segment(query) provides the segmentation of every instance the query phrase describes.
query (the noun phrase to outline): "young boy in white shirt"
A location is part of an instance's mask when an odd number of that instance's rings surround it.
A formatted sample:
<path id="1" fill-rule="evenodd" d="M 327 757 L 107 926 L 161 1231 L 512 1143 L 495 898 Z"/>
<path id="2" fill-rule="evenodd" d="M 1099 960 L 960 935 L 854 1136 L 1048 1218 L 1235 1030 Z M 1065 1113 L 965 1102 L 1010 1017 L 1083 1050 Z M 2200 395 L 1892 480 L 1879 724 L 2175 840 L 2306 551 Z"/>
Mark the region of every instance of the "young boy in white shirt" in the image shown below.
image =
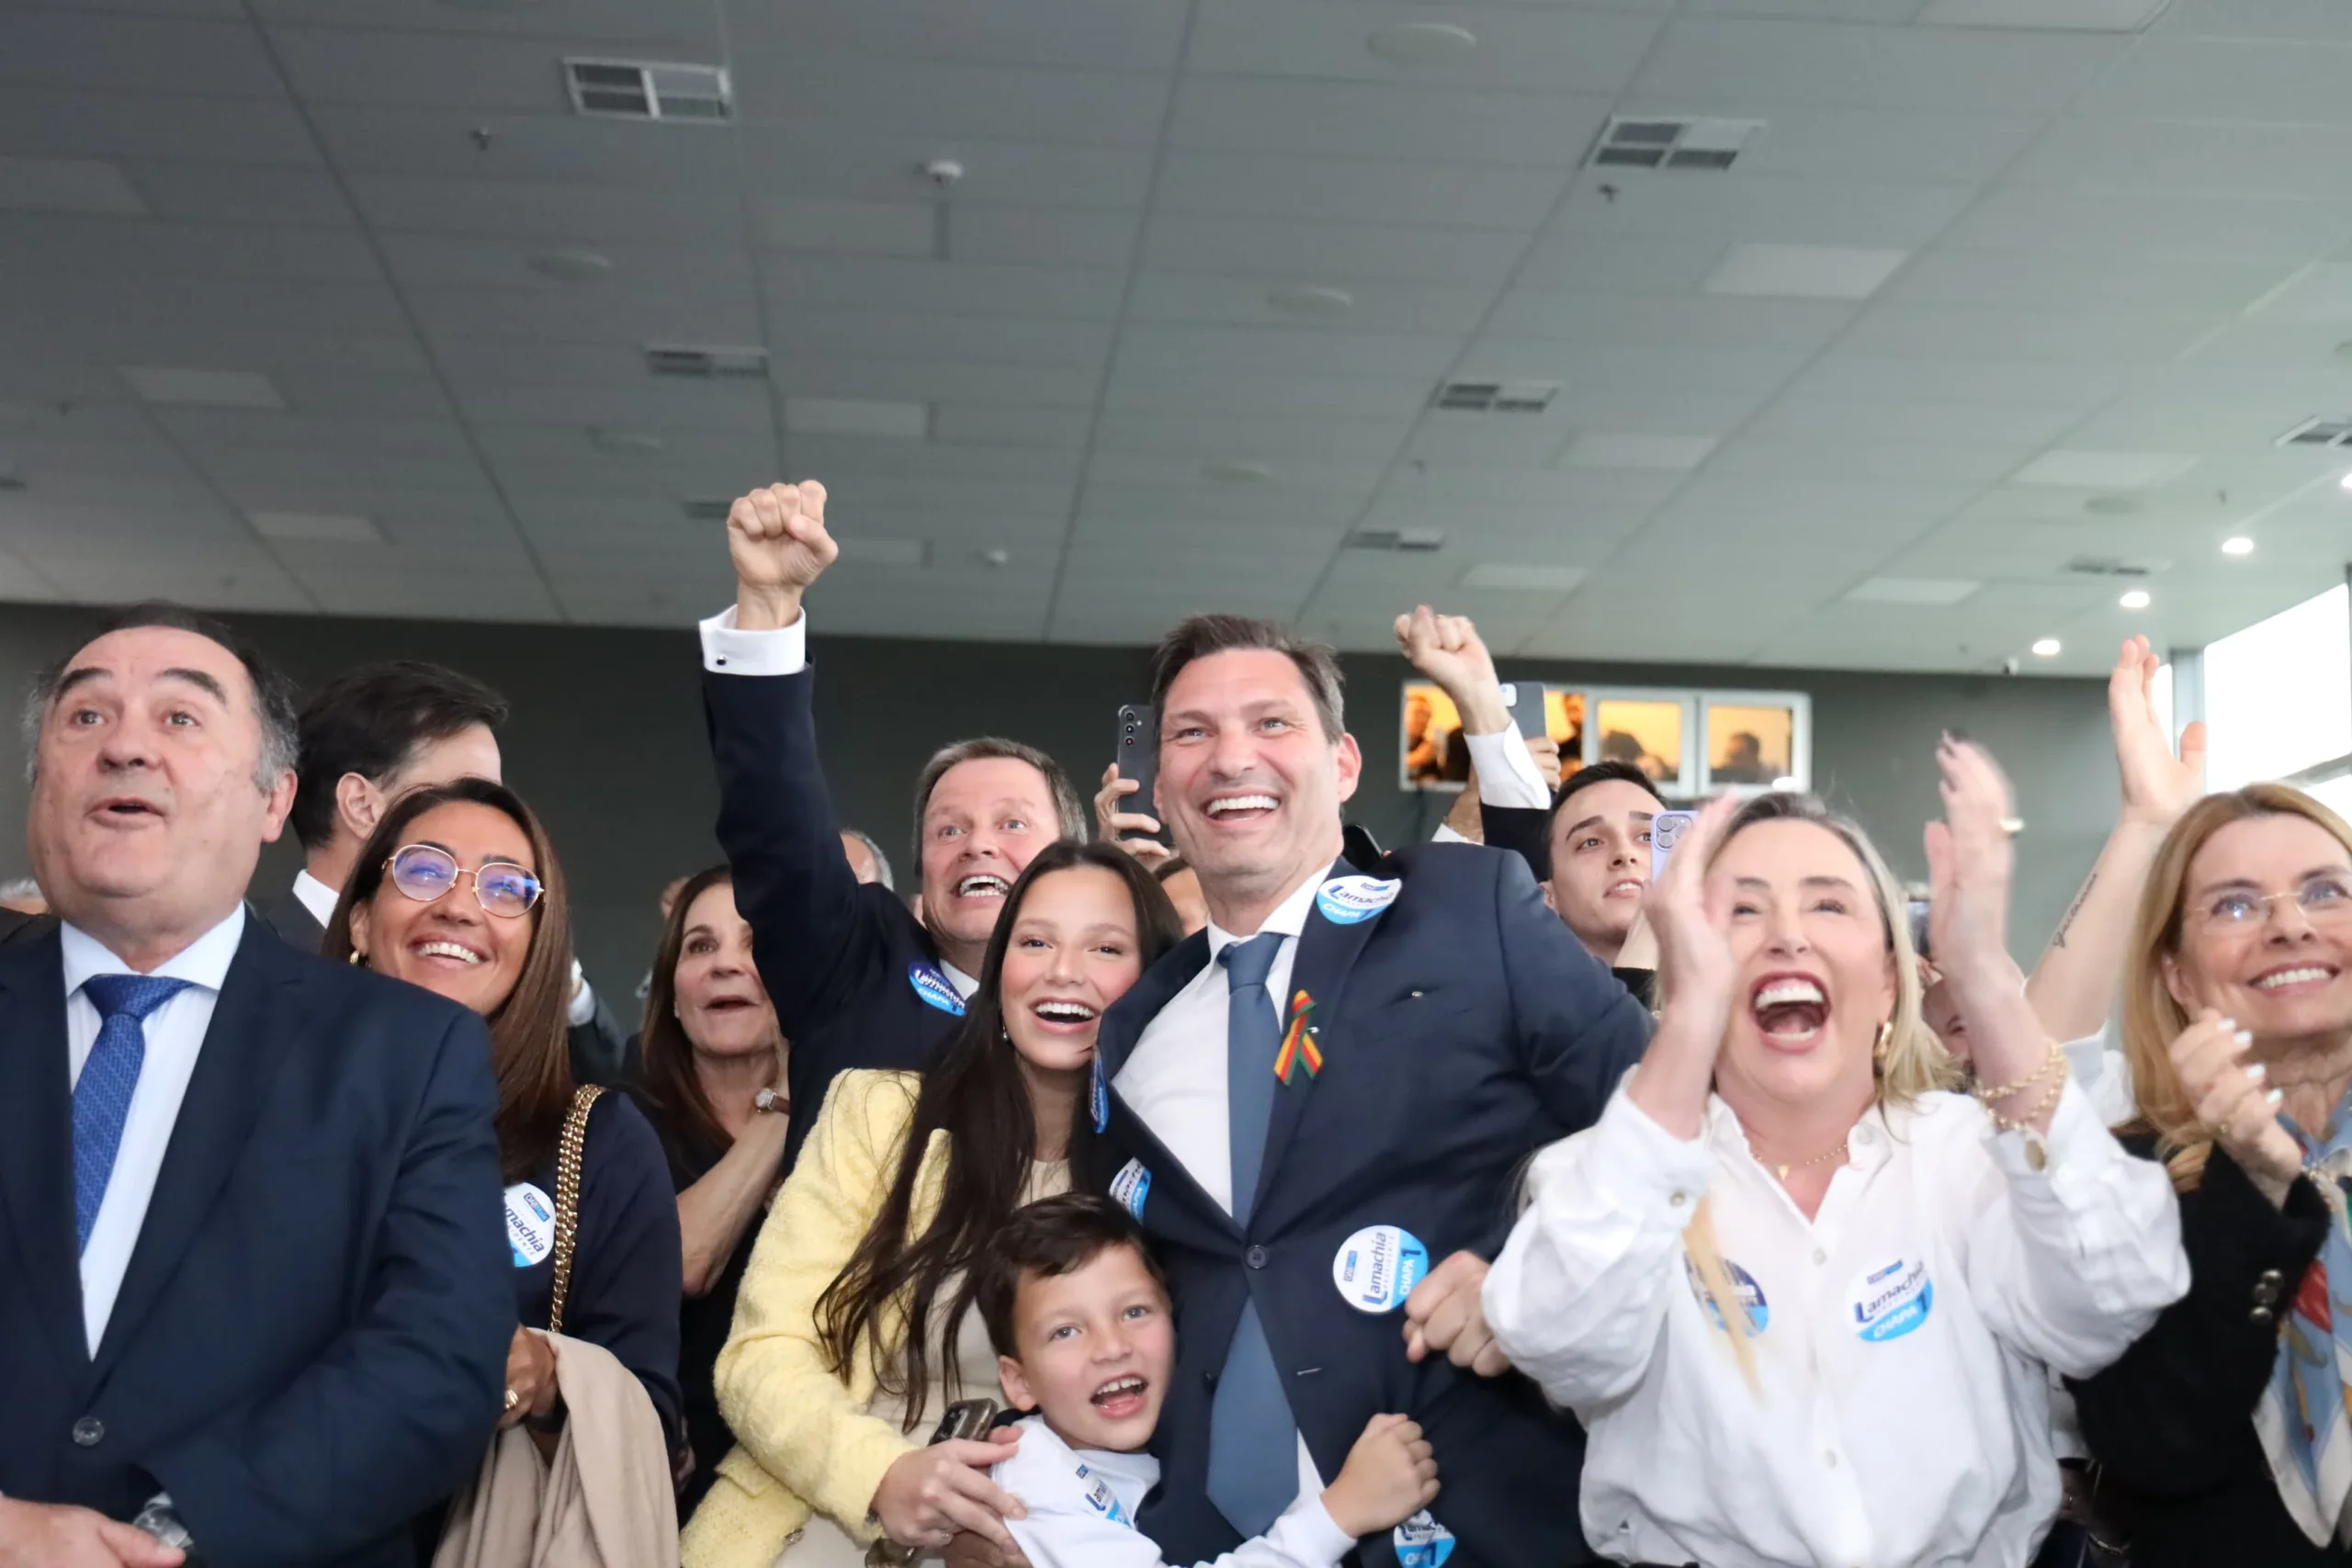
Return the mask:
<path id="1" fill-rule="evenodd" d="M 1159 1481 L 1159 1462 L 1147 1453 L 1174 1361 L 1173 1328 L 1164 1280 L 1128 1213 L 1104 1198 L 1073 1192 L 1019 1209 L 978 1266 L 975 1299 L 1000 1357 L 1001 1382 L 1009 1403 L 1026 1412 L 1017 1451 L 992 1470 L 994 1481 L 1025 1506 L 1027 1517 L 1005 1522 L 1033 1568 L 1167 1568 L 1158 1548 L 1133 1526 L 1137 1508 Z M 1419 1426 L 1401 1415 L 1374 1416 L 1334 1481 L 1317 1498 L 1301 1498 L 1262 1535 L 1201 1568 L 1334 1568 L 1360 1538 L 1403 1525 L 1426 1508 L 1438 1493 L 1437 1467 Z"/>

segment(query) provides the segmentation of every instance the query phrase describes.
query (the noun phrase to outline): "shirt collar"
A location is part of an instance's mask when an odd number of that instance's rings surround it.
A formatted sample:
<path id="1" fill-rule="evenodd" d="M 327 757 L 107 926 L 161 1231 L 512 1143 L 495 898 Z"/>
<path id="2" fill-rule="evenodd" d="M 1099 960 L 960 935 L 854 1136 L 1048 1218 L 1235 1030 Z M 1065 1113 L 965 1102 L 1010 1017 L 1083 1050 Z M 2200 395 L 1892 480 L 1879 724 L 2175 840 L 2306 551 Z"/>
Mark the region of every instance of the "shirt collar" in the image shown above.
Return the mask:
<path id="1" fill-rule="evenodd" d="M 226 918 L 152 973 L 156 976 L 181 979 L 217 995 L 222 987 L 243 937 L 245 913 L 242 900 Z M 136 973 L 99 942 L 69 923 L 60 924 L 65 992 L 70 998 L 94 976 Z"/>
<path id="2" fill-rule="evenodd" d="M 1301 935 L 1317 891 L 1337 867 L 1326 867 L 1317 869 L 1288 895 L 1263 921 L 1255 935 L 1276 933 L 1292 939 Z M 1207 928 L 1212 965 L 1224 948 L 1249 937 L 1225 931 L 1212 920 Z"/>
<path id="3" fill-rule="evenodd" d="M 299 871 L 293 885 L 293 893 L 308 912 L 323 927 L 330 924 L 340 896 L 337 890 L 329 886 L 305 870 Z"/>
<path id="4" fill-rule="evenodd" d="M 937 966 L 941 974 L 960 997 L 967 1000 L 978 990 L 979 983 L 977 978 L 967 974 L 943 959 Z"/>

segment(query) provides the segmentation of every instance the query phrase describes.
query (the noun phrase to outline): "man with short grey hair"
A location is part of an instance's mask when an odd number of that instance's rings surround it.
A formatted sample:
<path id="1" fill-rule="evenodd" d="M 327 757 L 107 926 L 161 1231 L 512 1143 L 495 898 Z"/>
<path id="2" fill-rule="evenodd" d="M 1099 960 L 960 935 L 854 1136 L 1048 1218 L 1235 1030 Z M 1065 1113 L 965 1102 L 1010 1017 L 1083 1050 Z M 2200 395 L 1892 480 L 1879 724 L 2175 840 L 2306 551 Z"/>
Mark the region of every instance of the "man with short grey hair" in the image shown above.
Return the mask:
<path id="1" fill-rule="evenodd" d="M 296 952 L 245 912 L 243 898 L 263 846 L 282 831 L 295 788 L 291 691 L 227 628 L 170 605 L 133 610 L 42 678 L 28 711 L 34 765 L 27 846 L 56 924 L 0 950 L 0 1566 L 172 1568 L 185 1560 L 411 1568 L 410 1520 L 476 1467 L 496 1420 L 514 1312 L 492 1122 L 498 1104 L 482 1021 L 428 992 Z"/>

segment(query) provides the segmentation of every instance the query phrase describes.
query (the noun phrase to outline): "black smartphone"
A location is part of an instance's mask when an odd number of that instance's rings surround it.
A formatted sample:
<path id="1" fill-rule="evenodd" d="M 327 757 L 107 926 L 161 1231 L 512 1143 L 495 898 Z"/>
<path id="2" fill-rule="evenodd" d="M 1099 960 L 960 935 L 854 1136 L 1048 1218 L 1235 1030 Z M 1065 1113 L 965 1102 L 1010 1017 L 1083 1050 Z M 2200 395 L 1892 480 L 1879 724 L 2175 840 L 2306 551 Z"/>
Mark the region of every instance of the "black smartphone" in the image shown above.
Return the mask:
<path id="1" fill-rule="evenodd" d="M 1507 702 L 1511 708 L 1514 726 L 1524 739 L 1541 739 L 1548 734 L 1545 694 L 1545 687 L 1536 682 L 1505 683 L 1502 689 Z"/>
<path id="2" fill-rule="evenodd" d="M 1118 739 L 1114 757 L 1121 778 L 1137 781 L 1138 790 L 1123 797 L 1117 810 L 1158 817 L 1152 796 L 1157 775 L 1158 728 L 1155 709 L 1148 705 L 1130 705 L 1118 709 Z M 1165 842 L 1165 833 L 1157 836 Z"/>
<path id="3" fill-rule="evenodd" d="M 933 1445 L 950 1441 L 984 1440 L 1001 1408 L 996 1400 L 975 1398 L 952 1403 L 929 1440 Z M 868 1568 L 911 1568 L 923 1555 L 922 1548 L 903 1547 L 886 1540 L 876 1541 L 867 1551 L 865 1561 Z"/>

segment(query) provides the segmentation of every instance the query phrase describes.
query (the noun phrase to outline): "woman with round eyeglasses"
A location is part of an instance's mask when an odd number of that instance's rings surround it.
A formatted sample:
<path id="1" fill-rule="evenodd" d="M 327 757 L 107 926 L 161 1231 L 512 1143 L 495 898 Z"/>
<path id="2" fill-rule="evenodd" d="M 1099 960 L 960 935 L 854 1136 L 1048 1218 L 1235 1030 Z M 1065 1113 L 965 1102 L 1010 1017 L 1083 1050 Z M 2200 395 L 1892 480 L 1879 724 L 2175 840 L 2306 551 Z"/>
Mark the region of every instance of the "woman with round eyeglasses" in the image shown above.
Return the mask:
<path id="1" fill-rule="evenodd" d="M 2352 1233 L 2345 1193 L 2352 1147 L 2352 827 L 2314 798 L 2284 785 L 2260 784 L 2204 798 L 2179 818 L 2156 852 L 2126 953 L 2121 1027 L 2138 1113 L 2122 1130 L 2128 1144 L 2165 1162 L 2177 1190 L 2192 1287 L 2119 1362 L 2075 1387 L 2077 1412 L 2113 1514 L 2130 1529 L 2134 1568 L 2245 1562 L 2275 1568 L 2352 1563 Z"/>
<path id="2" fill-rule="evenodd" d="M 528 1421 L 546 1445 L 563 1422 L 553 1346 L 545 1335 L 553 1296 L 558 1143 L 575 1092 L 566 1036 L 571 944 L 565 882 L 544 829 L 521 798 L 501 784 L 470 777 L 400 796 L 363 850 L 330 923 L 322 952 L 428 988 L 482 1015 L 488 1026 L 500 1099 L 496 1123 L 520 1325 L 510 1349 L 503 1428 Z M 674 1449 L 681 1424 L 677 1371 L 682 1272 L 680 1229 L 665 1158 L 654 1131 L 626 1095 L 607 1094 L 594 1103 L 582 1145 L 576 1241 L 562 1333 L 609 1350 L 642 1384 Z"/>

